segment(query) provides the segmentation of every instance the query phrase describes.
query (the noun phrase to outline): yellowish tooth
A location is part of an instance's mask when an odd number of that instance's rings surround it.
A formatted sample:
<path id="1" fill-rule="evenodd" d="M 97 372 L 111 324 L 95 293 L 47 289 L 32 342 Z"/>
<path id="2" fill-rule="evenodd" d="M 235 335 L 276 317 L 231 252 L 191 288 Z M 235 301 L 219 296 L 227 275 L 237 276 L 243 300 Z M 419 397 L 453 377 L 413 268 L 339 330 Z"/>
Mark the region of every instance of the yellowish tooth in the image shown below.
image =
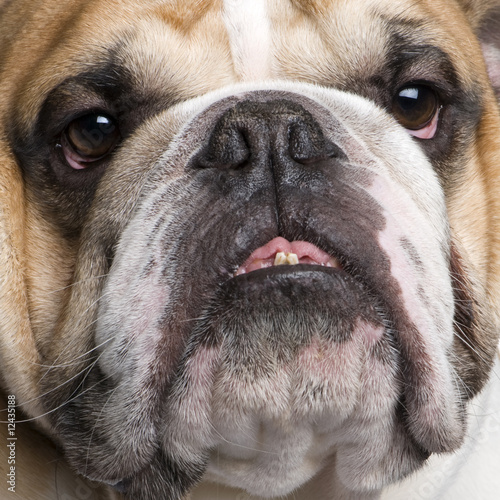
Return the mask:
<path id="1" fill-rule="evenodd" d="M 275 257 L 274 265 L 276 266 L 283 265 L 294 265 L 299 264 L 299 260 L 297 255 L 293 253 L 278 252 Z"/>
<path id="2" fill-rule="evenodd" d="M 278 252 L 275 257 L 274 265 L 276 266 L 283 265 L 287 264 L 287 255 L 283 252 Z"/>

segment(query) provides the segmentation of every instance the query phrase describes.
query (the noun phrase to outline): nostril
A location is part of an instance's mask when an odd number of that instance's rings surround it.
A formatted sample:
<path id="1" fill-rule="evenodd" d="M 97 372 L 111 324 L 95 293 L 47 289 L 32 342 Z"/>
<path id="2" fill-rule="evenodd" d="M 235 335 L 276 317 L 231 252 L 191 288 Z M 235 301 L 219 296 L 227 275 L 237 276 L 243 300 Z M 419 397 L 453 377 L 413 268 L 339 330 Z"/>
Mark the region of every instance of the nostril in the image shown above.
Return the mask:
<path id="1" fill-rule="evenodd" d="M 337 149 L 330 142 L 325 140 L 324 136 L 320 128 L 306 121 L 300 120 L 291 124 L 289 128 L 289 156 L 296 162 L 305 165 L 316 163 L 316 162 L 337 156 Z"/>
<path id="2" fill-rule="evenodd" d="M 234 123 L 221 122 L 215 127 L 209 140 L 208 145 L 201 156 L 199 161 L 199 165 L 206 168 L 235 169 L 245 164 L 248 160 L 250 156 L 250 150 L 246 136 L 246 131 L 238 123 Z"/>
<path id="3" fill-rule="evenodd" d="M 317 143 L 312 136 L 309 125 L 302 121 L 300 121 L 291 125 L 289 131 L 289 153 L 291 158 L 298 163 L 309 163 L 314 158 L 318 156 L 319 149 Z"/>

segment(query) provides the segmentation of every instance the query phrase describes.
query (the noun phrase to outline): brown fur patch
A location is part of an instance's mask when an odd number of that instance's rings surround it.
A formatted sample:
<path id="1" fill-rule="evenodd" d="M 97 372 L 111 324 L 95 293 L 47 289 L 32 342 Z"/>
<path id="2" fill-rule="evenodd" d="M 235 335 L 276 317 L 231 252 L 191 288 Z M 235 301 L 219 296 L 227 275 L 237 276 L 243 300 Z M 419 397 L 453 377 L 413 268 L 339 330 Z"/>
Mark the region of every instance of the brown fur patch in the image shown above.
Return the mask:
<path id="1" fill-rule="evenodd" d="M 211 0 L 190 0 L 188 1 L 178 0 L 169 3 L 165 3 L 155 8 L 153 11 L 156 15 L 170 26 L 186 33 L 192 30 L 195 25 L 210 11 L 219 10 L 222 8 L 222 0 L 213 1 Z"/>

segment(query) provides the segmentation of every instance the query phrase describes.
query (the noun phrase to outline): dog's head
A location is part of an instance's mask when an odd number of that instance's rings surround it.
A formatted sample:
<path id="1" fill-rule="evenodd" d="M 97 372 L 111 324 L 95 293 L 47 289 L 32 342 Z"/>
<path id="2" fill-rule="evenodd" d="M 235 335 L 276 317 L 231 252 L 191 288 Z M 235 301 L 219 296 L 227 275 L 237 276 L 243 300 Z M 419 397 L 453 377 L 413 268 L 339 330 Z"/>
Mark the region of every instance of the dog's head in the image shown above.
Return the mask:
<path id="1" fill-rule="evenodd" d="M 499 120 L 493 85 L 500 85 L 495 2 L 462 5 L 456 1 L 314 0 L 164 2 L 100 1 L 49 2 L 7 2 L 1 15 L 0 98 L 1 164 L 0 344 L 5 383 L 59 440 L 72 464 L 84 475 L 119 486 L 130 498 L 178 498 L 204 475 L 260 495 L 283 495 L 311 479 L 332 456 L 339 488 L 374 491 L 420 467 L 429 455 L 458 449 L 466 431 L 467 403 L 486 381 L 497 341 L 498 259 Z"/>

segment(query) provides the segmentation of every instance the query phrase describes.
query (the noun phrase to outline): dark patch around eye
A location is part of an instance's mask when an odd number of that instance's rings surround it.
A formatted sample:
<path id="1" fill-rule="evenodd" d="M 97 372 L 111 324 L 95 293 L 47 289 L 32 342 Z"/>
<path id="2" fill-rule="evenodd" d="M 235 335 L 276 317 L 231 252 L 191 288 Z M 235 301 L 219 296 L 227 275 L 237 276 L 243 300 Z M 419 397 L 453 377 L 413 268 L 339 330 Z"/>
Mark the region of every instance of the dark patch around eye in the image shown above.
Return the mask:
<path id="1" fill-rule="evenodd" d="M 434 138 L 418 142 L 432 163 L 441 180 L 443 187 L 447 193 L 451 192 L 463 173 L 464 158 L 475 139 L 475 135 L 482 112 L 482 102 L 481 87 L 479 83 L 471 88 L 466 87 L 448 54 L 439 47 L 428 43 L 425 37 L 426 26 L 417 21 L 404 19 L 385 19 L 389 38 L 386 69 L 383 78 L 388 88 L 392 89 L 391 100 L 401 87 L 411 82 L 430 84 L 442 105 L 439 117 L 438 128 Z M 391 110 L 391 102 L 384 103 L 387 110 Z"/>
<path id="2" fill-rule="evenodd" d="M 95 113 L 113 118 L 123 140 L 130 136 L 145 120 L 178 102 L 179 98 L 173 89 L 166 88 L 164 92 L 152 95 L 142 88 L 135 88 L 133 75 L 122 63 L 122 54 L 128 44 L 124 39 L 119 46 L 109 51 L 106 60 L 89 63 L 89 71 L 66 78 L 50 91 L 41 106 L 38 115 L 29 130 L 19 121 L 13 104 L 10 120 L 11 126 L 9 139 L 22 170 L 29 190 L 48 217 L 54 219 L 64 234 L 69 237 L 78 236 L 100 180 L 106 170 L 108 158 L 104 157 L 82 172 L 69 167 L 64 157 L 61 137 L 64 131 L 73 121 L 82 116 Z"/>

